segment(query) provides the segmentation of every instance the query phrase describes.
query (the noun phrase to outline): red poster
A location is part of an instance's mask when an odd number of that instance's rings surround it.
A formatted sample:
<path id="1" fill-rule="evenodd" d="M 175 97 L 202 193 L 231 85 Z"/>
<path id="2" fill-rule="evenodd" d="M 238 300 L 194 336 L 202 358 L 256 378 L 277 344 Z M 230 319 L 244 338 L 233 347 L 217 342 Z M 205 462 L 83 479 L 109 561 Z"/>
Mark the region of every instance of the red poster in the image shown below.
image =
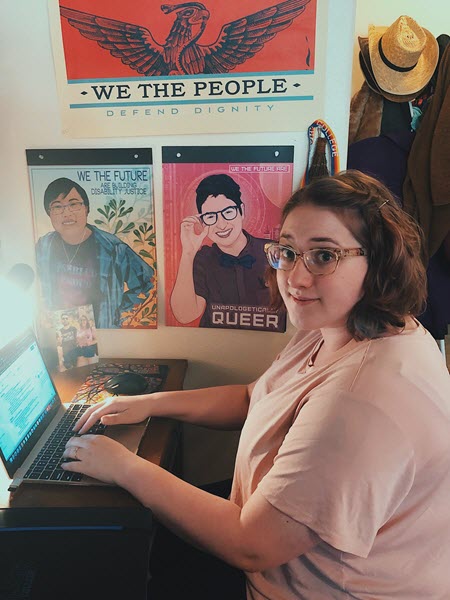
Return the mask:
<path id="1" fill-rule="evenodd" d="M 316 0 L 287 0 L 278 3 L 273 0 L 231 0 L 224 2 L 210 1 L 167 4 L 153 0 L 126 2 L 118 0 L 60 0 L 61 25 L 66 61 L 67 76 L 69 80 L 129 77 L 144 77 L 238 72 L 243 73 L 282 71 L 314 70 Z"/>
<path id="2" fill-rule="evenodd" d="M 56 73 L 62 102 L 64 131 L 73 137 L 239 131 L 291 131 L 294 121 L 301 131 L 316 116 L 322 101 L 322 90 L 316 76 L 319 63 L 323 63 L 323 51 L 317 60 L 316 44 L 317 0 L 245 0 L 222 2 L 208 1 L 165 4 L 155 0 L 134 0 L 131 4 L 118 0 L 59 0 L 49 0 Z"/>
<path id="3" fill-rule="evenodd" d="M 278 239 L 281 207 L 291 194 L 293 147 L 165 147 L 163 151 L 165 256 L 166 325 L 268 331 L 285 331 L 285 313 L 272 310 L 266 279 L 267 262 L 263 246 Z"/>

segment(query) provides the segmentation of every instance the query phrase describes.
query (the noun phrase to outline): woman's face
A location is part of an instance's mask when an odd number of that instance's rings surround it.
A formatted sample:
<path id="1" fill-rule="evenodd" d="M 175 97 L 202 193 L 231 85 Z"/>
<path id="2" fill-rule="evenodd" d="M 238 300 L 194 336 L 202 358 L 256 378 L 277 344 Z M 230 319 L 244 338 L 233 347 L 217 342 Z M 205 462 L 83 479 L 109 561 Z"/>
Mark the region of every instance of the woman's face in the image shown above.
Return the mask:
<path id="1" fill-rule="evenodd" d="M 350 311 L 363 295 L 363 283 L 367 270 L 366 257 L 345 257 L 341 259 L 335 272 L 324 276 L 313 275 L 306 268 L 300 257 L 291 271 L 277 271 L 277 283 L 289 314 L 290 320 L 297 329 L 307 330 L 344 328 Z M 280 237 L 280 243 L 291 248 L 297 252 L 303 252 L 316 248 L 346 249 L 362 247 L 343 220 L 339 218 L 335 212 L 311 205 L 303 205 L 295 208 L 288 215 L 283 225 Z"/>

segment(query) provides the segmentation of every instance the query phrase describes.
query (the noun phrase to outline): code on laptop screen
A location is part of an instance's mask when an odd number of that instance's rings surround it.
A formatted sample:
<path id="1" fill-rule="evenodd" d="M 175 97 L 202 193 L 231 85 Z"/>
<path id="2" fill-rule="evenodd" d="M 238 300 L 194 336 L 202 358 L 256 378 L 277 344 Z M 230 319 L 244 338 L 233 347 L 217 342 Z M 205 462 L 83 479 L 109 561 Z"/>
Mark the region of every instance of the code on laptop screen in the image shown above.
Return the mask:
<path id="1" fill-rule="evenodd" d="M 0 448 L 6 460 L 12 462 L 48 412 L 56 400 L 56 392 L 32 332 L 27 332 L 0 350 Z"/>

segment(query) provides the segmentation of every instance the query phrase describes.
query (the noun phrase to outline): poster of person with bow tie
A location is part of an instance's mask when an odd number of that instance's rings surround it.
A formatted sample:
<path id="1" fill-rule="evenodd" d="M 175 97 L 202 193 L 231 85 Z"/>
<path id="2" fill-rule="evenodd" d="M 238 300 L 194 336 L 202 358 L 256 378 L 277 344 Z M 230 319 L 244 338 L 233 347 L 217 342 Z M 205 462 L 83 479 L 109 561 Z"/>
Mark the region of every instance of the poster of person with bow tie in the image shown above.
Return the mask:
<path id="1" fill-rule="evenodd" d="M 227 147 L 209 147 L 163 147 L 163 165 L 165 256 L 166 325 L 282 332 L 286 326 L 286 312 L 271 310 L 269 290 L 266 284 L 267 261 L 264 249 L 266 244 L 278 239 L 282 206 L 292 193 L 293 146 Z"/>
<path id="2" fill-rule="evenodd" d="M 225 3 L 214 0 L 166 2 L 159 0 L 95 0 L 48 0 L 55 70 L 62 112 L 63 130 L 68 137 L 107 137 L 162 134 L 271 131 L 291 131 L 294 122 L 298 131 L 303 131 L 315 117 L 323 112 L 326 62 L 326 42 L 327 0 L 229 0 Z"/>

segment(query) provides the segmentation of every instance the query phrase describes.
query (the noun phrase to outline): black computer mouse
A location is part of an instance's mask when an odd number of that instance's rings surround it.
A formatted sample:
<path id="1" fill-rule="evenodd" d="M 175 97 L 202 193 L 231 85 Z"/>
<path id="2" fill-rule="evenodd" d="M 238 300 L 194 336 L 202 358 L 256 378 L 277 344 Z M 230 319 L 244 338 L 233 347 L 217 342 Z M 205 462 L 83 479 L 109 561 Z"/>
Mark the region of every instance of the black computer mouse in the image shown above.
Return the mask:
<path id="1" fill-rule="evenodd" d="M 116 395 L 134 395 L 143 393 L 147 387 L 147 379 L 143 376 L 139 374 L 130 372 L 123 372 L 112 377 L 105 382 L 104 387 L 107 392 Z"/>

